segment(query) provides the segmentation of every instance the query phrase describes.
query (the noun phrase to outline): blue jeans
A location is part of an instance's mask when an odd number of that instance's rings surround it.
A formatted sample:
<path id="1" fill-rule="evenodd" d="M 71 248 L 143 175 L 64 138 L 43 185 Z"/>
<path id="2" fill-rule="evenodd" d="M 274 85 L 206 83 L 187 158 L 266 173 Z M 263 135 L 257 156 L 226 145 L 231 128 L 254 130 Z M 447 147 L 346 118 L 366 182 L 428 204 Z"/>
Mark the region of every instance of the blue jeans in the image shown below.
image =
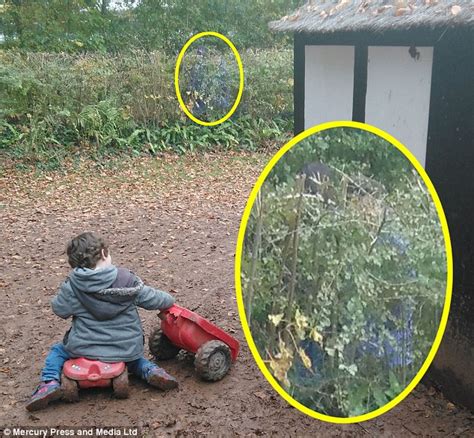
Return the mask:
<path id="1" fill-rule="evenodd" d="M 61 374 L 64 363 L 71 358 L 71 355 L 67 352 L 62 343 L 57 343 L 52 346 L 48 355 L 45 361 L 45 365 L 41 373 L 41 381 L 44 382 L 52 380 L 60 381 Z M 141 356 L 139 359 L 126 363 L 128 370 L 142 379 L 146 380 L 151 370 L 159 367 L 157 365 Z"/>

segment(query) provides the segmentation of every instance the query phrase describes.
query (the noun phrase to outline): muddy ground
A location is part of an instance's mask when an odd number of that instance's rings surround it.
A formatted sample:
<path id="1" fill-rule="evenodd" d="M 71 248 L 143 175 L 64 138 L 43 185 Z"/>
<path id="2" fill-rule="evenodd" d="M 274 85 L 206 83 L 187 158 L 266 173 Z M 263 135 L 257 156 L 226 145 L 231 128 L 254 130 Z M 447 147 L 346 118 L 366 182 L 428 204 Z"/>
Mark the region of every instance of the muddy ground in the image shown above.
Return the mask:
<path id="1" fill-rule="evenodd" d="M 450 403 L 432 388 L 420 386 L 392 411 L 372 421 L 353 425 L 327 424 L 307 417 L 288 405 L 276 394 L 257 368 L 243 338 L 237 311 L 233 278 L 234 249 L 239 223 L 246 199 L 266 156 L 225 155 L 178 158 L 169 156 L 152 159 L 136 159 L 111 169 L 83 163 L 78 169 L 41 175 L 4 168 L 1 179 L 0 206 L 0 317 L 0 377 L 1 381 L 0 426 L 25 425 L 72 426 L 121 426 L 138 425 L 150 436 L 233 436 L 275 435 L 280 436 L 471 436 L 474 432 L 474 415 Z M 52 343 L 60 341 L 69 323 L 53 315 L 48 302 L 68 272 L 64 249 L 67 239 L 86 230 L 98 231 L 109 239 L 114 263 L 131 268 L 148 284 L 172 292 L 179 304 L 194 310 L 228 331 L 240 340 L 242 348 L 238 361 L 225 379 L 216 383 L 204 383 L 195 377 L 191 360 L 184 357 L 163 364 L 180 382 L 179 390 L 166 393 L 150 388 L 132 377 L 130 399 L 114 400 L 108 390 L 82 391 L 80 402 L 75 404 L 57 403 L 45 410 L 30 415 L 23 406 L 36 385 L 45 355 Z M 140 311 L 147 335 L 158 324 L 156 312 Z"/>

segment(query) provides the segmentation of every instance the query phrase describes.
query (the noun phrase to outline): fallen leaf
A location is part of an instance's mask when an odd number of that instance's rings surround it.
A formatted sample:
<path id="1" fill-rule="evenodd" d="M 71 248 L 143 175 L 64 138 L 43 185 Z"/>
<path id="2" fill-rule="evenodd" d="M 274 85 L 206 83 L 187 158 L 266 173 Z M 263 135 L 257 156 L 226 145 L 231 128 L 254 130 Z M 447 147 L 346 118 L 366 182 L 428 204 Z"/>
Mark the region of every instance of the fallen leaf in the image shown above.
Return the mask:
<path id="1" fill-rule="evenodd" d="M 301 359 L 304 366 L 309 370 L 313 369 L 312 368 L 312 362 L 311 360 L 303 349 L 299 348 L 301 349 L 298 349 L 298 353 Z"/>
<path id="2" fill-rule="evenodd" d="M 323 336 L 318 332 L 316 328 L 313 328 L 310 333 L 310 336 L 312 340 L 322 346 L 323 346 Z"/>
<path id="3" fill-rule="evenodd" d="M 253 393 L 253 395 L 254 395 L 258 398 L 262 400 L 266 400 L 270 397 L 265 392 L 261 391 L 258 391 Z"/>

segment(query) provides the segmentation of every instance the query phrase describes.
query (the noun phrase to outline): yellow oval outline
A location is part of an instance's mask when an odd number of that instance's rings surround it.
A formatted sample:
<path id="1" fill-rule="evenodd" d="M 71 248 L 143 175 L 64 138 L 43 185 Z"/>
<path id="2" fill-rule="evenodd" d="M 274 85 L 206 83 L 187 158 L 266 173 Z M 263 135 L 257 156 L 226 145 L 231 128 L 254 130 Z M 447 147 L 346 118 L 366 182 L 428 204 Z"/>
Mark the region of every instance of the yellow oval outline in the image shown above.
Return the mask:
<path id="1" fill-rule="evenodd" d="M 230 118 L 237 108 L 240 102 L 243 93 L 244 85 L 244 73 L 243 66 L 240 55 L 235 46 L 228 38 L 218 32 L 210 31 L 204 31 L 206 32 L 201 32 L 191 37 L 182 48 L 178 56 L 175 68 L 174 79 L 175 87 L 175 91 L 181 108 L 188 117 L 194 122 L 203 126 L 215 126 L 224 122 L 229 118 Z M 198 119 L 189 111 L 184 102 L 179 87 L 179 73 L 182 60 L 189 46 L 195 41 L 206 36 L 213 36 L 218 38 L 225 42 L 230 48 L 233 53 L 238 65 L 239 73 L 239 89 L 236 98 L 232 107 L 226 115 L 217 120 L 209 122 Z"/>
<path id="2" fill-rule="evenodd" d="M 453 266 L 451 242 L 449 230 L 444 211 L 436 191 L 427 173 L 412 153 L 402 144 L 389 134 L 378 128 L 364 123 L 349 121 L 334 121 L 315 126 L 304 131 L 285 144 L 272 158 L 259 176 L 246 204 L 242 218 L 237 241 L 235 260 L 235 283 L 239 316 L 241 320 L 245 336 L 253 356 L 262 373 L 276 391 L 291 405 L 308 416 L 330 423 L 346 424 L 367 421 L 387 412 L 403 400 L 414 389 L 428 369 L 436 354 L 445 331 L 451 302 L 453 275 Z M 246 319 L 240 277 L 243 241 L 250 213 L 256 197 L 263 183 L 271 170 L 282 156 L 290 149 L 302 140 L 318 132 L 333 128 L 341 127 L 348 127 L 361 129 L 377 135 L 394 145 L 410 162 L 424 181 L 434 202 L 440 220 L 445 243 L 447 270 L 447 280 L 445 301 L 439 327 L 435 339 L 426 359 L 418 372 L 412 380 L 400 394 L 382 407 L 368 413 L 353 417 L 336 417 L 320 413 L 308 408 L 289 395 L 279 384 L 266 367 L 255 345 Z"/>

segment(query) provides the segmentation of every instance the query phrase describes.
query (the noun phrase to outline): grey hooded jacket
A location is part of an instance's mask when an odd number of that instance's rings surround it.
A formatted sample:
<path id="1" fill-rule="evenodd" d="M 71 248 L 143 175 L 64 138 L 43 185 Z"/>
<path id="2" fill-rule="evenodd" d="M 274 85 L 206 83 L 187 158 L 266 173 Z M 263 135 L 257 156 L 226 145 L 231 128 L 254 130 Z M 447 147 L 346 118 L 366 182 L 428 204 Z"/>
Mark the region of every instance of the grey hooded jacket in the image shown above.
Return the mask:
<path id="1" fill-rule="evenodd" d="M 174 298 L 167 293 L 144 285 L 141 279 L 126 269 L 112 266 L 95 270 L 84 268 L 76 268 L 61 286 L 58 293 L 51 302 L 54 313 L 62 318 L 66 319 L 72 316 L 72 326 L 66 334 L 63 343 L 67 351 L 74 357 L 83 357 L 100 360 L 105 362 L 132 361 L 142 357 L 144 352 L 142 326 L 136 306 L 150 310 L 165 309 L 171 306 L 174 302 Z"/>

